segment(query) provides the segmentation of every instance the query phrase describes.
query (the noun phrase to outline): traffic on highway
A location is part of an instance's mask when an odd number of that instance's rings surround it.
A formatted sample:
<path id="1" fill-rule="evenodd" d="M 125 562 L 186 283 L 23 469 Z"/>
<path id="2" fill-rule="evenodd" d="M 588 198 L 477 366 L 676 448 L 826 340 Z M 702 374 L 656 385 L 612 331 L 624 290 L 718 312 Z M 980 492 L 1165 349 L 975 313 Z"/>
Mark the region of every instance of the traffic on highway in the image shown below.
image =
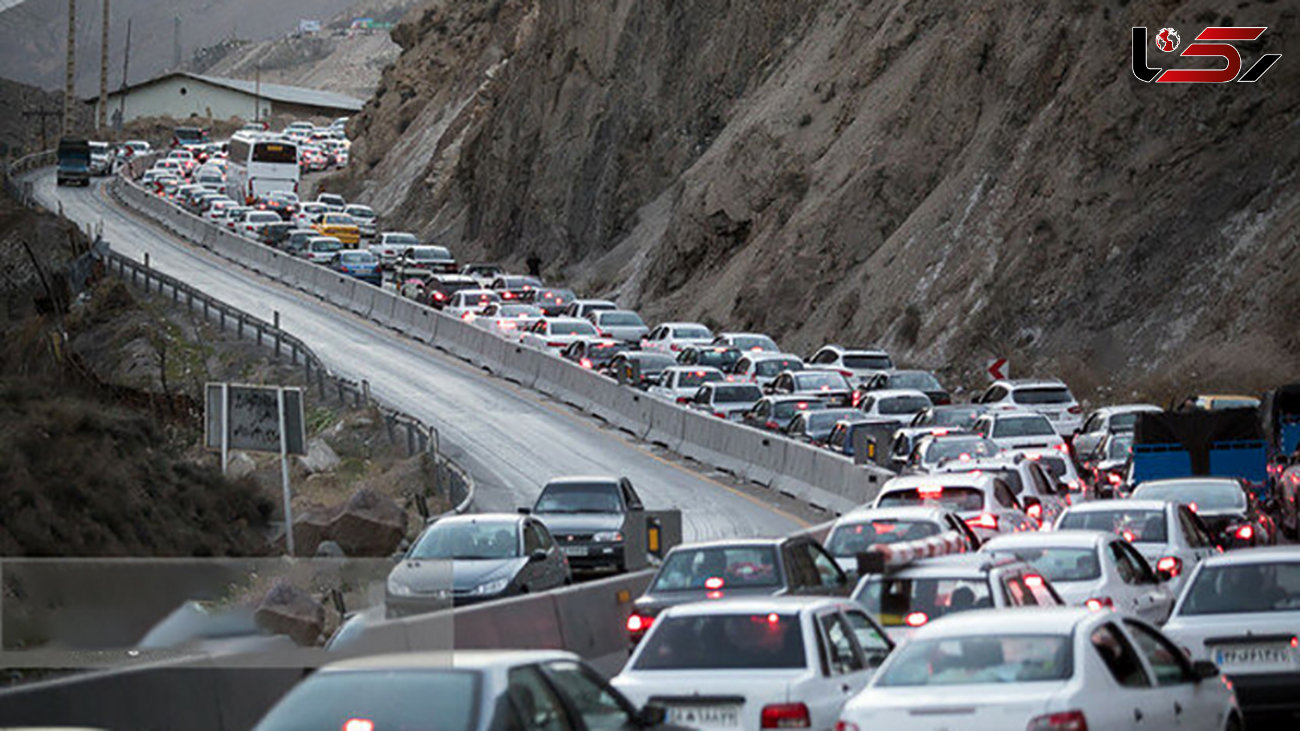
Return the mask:
<path id="1" fill-rule="evenodd" d="M 529 502 L 432 521 L 395 564 L 386 584 L 384 622 L 569 589 L 575 580 L 622 575 L 648 565 L 645 587 L 622 604 L 592 608 L 591 623 L 617 623 L 623 639 L 616 672 L 600 672 L 570 647 L 509 646 L 449 654 L 410 652 L 346 658 L 308 675 L 267 712 L 257 729 L 599 729 L 609 728 L 1022 729 L 1026 730 L 1295 728 L 1300 714 L 1300 428 L 1300 384 L 1281 385 L 1265 394 L 1192 394 L 1171 408 L 1139 403 L 1085 404 L 1058 377 L 996 378 L 967 403 L 933 371 L 900 362 L 872 343 L 823 345 L 802 356 L 762 332 L 720 331 L 687 321 L 649 322 L 616 300 L 588 298 L 537 271 L 512 272 L 490 262 L 460 262 L 446 245 L 387 228 L 371 207 L 324 192 L 311 201 L 299 198 L 300 174 L 318 165 L 308 141 L 347 164 L 337 131 L 299 124 L 277 135 L 247 130 L 226 143 L 176 140 L 135 182 L 156 196 L 218 228 L 461 320 L 499 340 L 600 375 L 621 389 L 781 443 L 806 445 L 885 478 L 850 510 L 830 512 L 821 523 L 709 536 L 687 530 L 679 545 L 659 545 L 658 523 L 647 533 L 649 506 L 680 510 L 688 527 L 705 483 L 664 498 L 664 480 L 643 479 L 617 460 L 585 455 L 598 472 L 550 475 Z M 434 568 L 451 562 L 450 587 Z"/>

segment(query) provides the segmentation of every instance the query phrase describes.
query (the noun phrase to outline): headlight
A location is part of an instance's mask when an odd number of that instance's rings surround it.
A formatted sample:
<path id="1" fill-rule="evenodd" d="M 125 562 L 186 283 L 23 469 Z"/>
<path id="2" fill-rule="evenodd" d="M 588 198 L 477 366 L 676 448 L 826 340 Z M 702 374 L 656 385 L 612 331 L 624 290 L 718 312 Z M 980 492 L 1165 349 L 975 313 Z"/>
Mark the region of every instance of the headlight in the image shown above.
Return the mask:
<path id="1" fill-rule="evenodd" d="M 410 596 L 414 594 L 412 588 L 394 579 L 390 579 L 387 583 L 387 593 L 394 596 Z"/>
<path id="2" fill-rule="evenodd" d="M 598 532 L 593 535 L 593 540 L 596 542 L 619 542 L 623 541 L 623 535 L 617 531 L 604 531 L 602 532 Z"/>
<path id="3" fill-rule="evenodd" d="M 496 594 L 504 591 L 510 581 L 509 577 L 500 579 L 481 584 L 474 589 L 472 593 L 475 595 L 487 595 Z"/>

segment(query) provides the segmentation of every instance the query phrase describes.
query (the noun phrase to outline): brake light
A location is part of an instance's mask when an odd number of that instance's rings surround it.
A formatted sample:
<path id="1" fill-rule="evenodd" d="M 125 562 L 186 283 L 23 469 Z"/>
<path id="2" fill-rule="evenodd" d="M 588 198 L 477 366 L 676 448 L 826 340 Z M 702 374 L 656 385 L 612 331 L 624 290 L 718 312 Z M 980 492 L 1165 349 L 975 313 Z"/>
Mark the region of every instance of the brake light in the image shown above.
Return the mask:
<path id="1" fill-rule="evenodd" d="M 1082 413 L 1082 409 L 1080 405 L 1076 404 L 1071 406 L 1067 409 L 1068 413 L 1078 415 Z"/>
<path id="2" fill-rule="evenodd" d="M 374 723 L 368 719 L 352 718 L 345 722 L 341 728 L 344 731 L 374 731 Z"/>
<path id="3" fill-rule="evenodd" d="M 1160 558 L 1157 562 L 1156 567 L 1157 571 L 1163 571 L 1168 573 L 1172 576 L 1177 576 L 1181 571 L 1182 563 L 1180 558 L 1170 556 Z"/>
<path id="4" fill-rule="evenodd" d="M 991 530 L 996 530 L 998 525 L 998 521 L 997 517 L 989 513 L 981 513 L 978 517 L 969 519 L 966 521 L 969 526 L 977 528 L 983 528 Z"/>
<path id="5" fill-rule="evenodd" d="M 931 434 L 935 436 L 945 436 L 949 434 L 950 430 L 946 428 L 939 428 L 931 431 Z"/>
<path id="6" fill-rule="evenodd" d="M 1114 606 L 1113 601 L 1110 597 L 1106 597 L 1096 597 L 1087 599 L 1084 606 L 1093 611 L 1099 611 L 1103 609 L 1110 609 Z"/>
<path id="7" fill-rule="evenodd" d="M 1198 512 L 1198 508 L 1197 503 L 1194 501 L 1188 504 L 1189 509 L 1194 513 Z"/>
<path id="8" fill-rule="evenodd" d="M 810 726 L 810 716 L 808 708 L 804 703 L 789 703 L 785 704 L 771 704 L 764 706 L 761 712 L 761 728 L 767 729 L 774 728 L 806 728 Z"/>
<path id="9" fill-rule="evenodd" d="M 711 590 L 721 589 L 724 585 L 724 580 L 720 577 L 708 577 L 705 582 L 705 588 Z"/>
<path id="10" fill-rule="evenodd" d="M 1115 472 L 1107 472 L 1107 481 L 1112 485 L 1119 485 L 1122 483 L 1123 479 L 1121 475 Z"/>
<path id="11" fill-rule="evenodd" d="M 834 727 L 834 731 L 860 731 L 858 725 L 850 721 L 838 720 Z"/>
<path id="12" fill-rule="evenodd" d="M 850 378 L 855 375 L 852 371 L 841 369 L 839 371 L 841 375 L 845 376 L 846 378 Z"/>
<path id="13" fill-rule="evenodd" d="M 728 415 L 724 412 L 718 412 L 714 411 L 713 415 L 719 418 L 726 419 L 728 418 Z"/>
<path id="14" fill-rule="evenodd" d="M 1234 533 L 1235 537 L 1241 540 L 1251 540 L 1254 535 L 1253 527 L 1249 525 L 1242 525 Z"/>
<path id="15" fill-rule="evenodd" d="M 1087 720 L 1082 711 L 1075 710 L 1043 715 L 1033 718 L 1029 723 L 1026 731 L 1088 731 Z"/>
<path id="16" fill-rule="evenodd" d="M 499 322 L 500 328 L 504 330 L 512 330 L 517 328 L 517 323 L 511 320 L 503 320 Z"/>
<path id="17" fill-rule="evenodd" d="M 435 291 L 432 295 L 433 298 L 439 301 L 442 301 L 446 299 L 445 295 L 441 292 Z"/>
<path id="18" fill-rule="evenodd" d="M 548 347 L 562 347 L 566 345 L 566 343 L 562 341 L 549 341 L 546 343 Z"/>
<path id="19" fill-rule="evenodd" d="M 1034 588 L 1042 588 L 1045 582 L 1043 576 L 1034 574 L 1024 576 L 1024 583 L 1027 587 Z"/>
<path id="20" fill-rule="evenodd" d="M 1028 515 L 1036 520 L 1041 520 L 1042 516 L 1042 508 L 1041 504 L 1033 504 L 1028 507 L 1026 511 Z"/>
<path id="21" fill-rule="evenodd" d="M 505 291 L 501 294 L 503 299 L 512 299 L 515 297 L 514 293 L 509 291 Z"/>
<path id="22" fill-rule="evenodd" d="M 766 428 L 772 430 L 776 430 L 780 428 L 776 422 L 768 421 L 764 423 Z"/>
<path id="23" fill-rule="evenodd" d="M 1135 541 L 1136 537 L 1134 533 L 1127 529 L 1120 530 L 1121 537 L 1123 537 L 1125 541 L 1131 543 Z"/>
<path id="24" fill-rule="evenodd" d="M 673 343 L 674 344 L 670 344 L 670 349 L 675 352 L 681 350 L 681 346 L 679 344 Z"/>
<path id="25" fill-rule="evenodd" d="M 912 612 L 905 616 L 905 623 L 910 627 L 920 627 L 928 622 L 928 616 L 923 612 Z"/>
<path id="26" fill-rule="evenodd" d="M 918 494 L 924 498 L 936 498 L 942 495 L 943 489 L 942 485 L 922 485 L 917 488 Z"/>
<path id="27" fill-rule="evenodd" d="M 580 366 L 586 369 L 593 369 L 593 362 L 588 358 L 584 357 L 579 360 Z"/>
<path id="28" fill-rule="evenodd" d="M 629 632 L 634 633 L 641 632 L 649 629 L 654 622 L 654 618 L 649 616 L 642 616 L 634 612 L 627 618 L 626 627 Z"/>
<path id="29" fill-rule="evenodd" d="M 1062 442 L 1062 443 L 1056 445 L 1056 449 L 1057 449 L 1063 452 L 1068 452 L 1069 447 L 1066 443 Z"/>

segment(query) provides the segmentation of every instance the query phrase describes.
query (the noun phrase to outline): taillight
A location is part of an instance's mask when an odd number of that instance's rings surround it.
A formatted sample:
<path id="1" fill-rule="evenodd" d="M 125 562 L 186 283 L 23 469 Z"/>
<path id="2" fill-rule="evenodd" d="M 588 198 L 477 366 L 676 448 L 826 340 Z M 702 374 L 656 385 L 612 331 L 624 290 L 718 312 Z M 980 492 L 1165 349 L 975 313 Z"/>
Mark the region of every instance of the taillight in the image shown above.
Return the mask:
<path id="1" fill-rule="evenodd" d="M 1069 452 L 1069 446 L 1063 442 L 1055 446 L 1057 449 L 1063 452 Z"/>
<path id="2" fill-rule="evenodd" d="M 686 396 L 676 397 L 676 403 L 681 404 L 686 404 L 690 402 L 690 397 Z"/>
<path id="3" fill-rule="evenodd" d="M 770 704 L 763 707 L 761 713 L 761 728 L 767 729 L 776 728 L 806 728 L 810 726 L 810 716 L 808 708 L 804 703 L 787 703 L 783 704 Z"/>
<path id="4" fill-rule="evenodd" d="M 841 369 L 839 371 L 841 375 L 845 376 L 847 378 L 851 378 L 855 375 L 852 371 Z"/>
<path id="5" fill-rule="evenodd" d="M 779 429 L 779 425 L 775 422 L 771 421 L 767 421 L 764 426 L 768 429 L 775 430 Z"/>
<path id="6" fill-rule="evenodd" d="M 564 347 L 567 343 L 560 341 L 549 341 L 545 344 L 549 347 Z"/>
<path id="7" fill-rule="evenodd" d="M 626 627 L 629 632 L 634 633 L 642 632 L 649 629 L 653 623 L 654 617 L 640 615 L 634 612 L 627 618 Z"/>
<path id="8" fill-rule="evenodd" d="M 1114 607 L 1113 600 L 1109 597 L 1102 596 L 1104 597 L 1098 597 L 1090 598 L 1085 601 L 1085 606 L 1090 610 L 1095 611 L 1099 611 L 1103 609 L 1110 609 Z"/>
<path id="9" fill-rule="evenodd" d="M 580 366 L 586 369 L 593 369 L 593 362 L 588 358 L 584 357 L 579 360 Z"/>
<path id="10" fill-rule="evenodd" d="M 928 622 L 928 615 L 923 612 L 912 612 L 905 616 L 905 623 L 910 627 L 920 627 Z"/>
<path id="11" fill-rule="evenodd" d="M 719 418 L 726 419 L 728 418 L 728 415 L 724 412 L 718 412 L 714 411 L 713 415 Z"/>
<path id="12" fill-rule="evenodd" d="M 1121 484 L 1124 478 L 1118 473 L 1114 472 L 1107 472 L 1107 480 L 1111 485 L 1115 485 L 1117 486 Z"/>
<path id="13" fill-rule="evenodd" d="M 1067 410 L 1069 414 L 1078 415 L 1082 413 L 1082 407 L 1077 404 L 1070 406 Z"/>
<path id="14" fill-rule="evenodd" d="M 991 530 L 996 530 L 998 526 L 998 520 L 996 516 L 989 513 L 983 513 L 976 517 L 965 520 L 970 527 L 983 528 Z"/>
<path id="15" fill-rule="evenodd" d="M 834 731 L 860 731 L 858 725 L 850 721 L 838 720 L 834 727 Z"/>
<path id="16" fill-rule="evenodd" d="M 1086 719 L 1082 711 L 1076 710 L 1043 715 L 1032 718 L 1027 727 L 1026 731 L 1087 731 L 1088 727 Z"/>
<path id="17" fill-rule="evenodd" d="M 1160 558 L 1157 562 L 1156 567 L 1157 571 L 1162 571 L 1166 572 L 1171 576 L 1177 576 L 1181 572 L 1182 562 L 1180 558 L 1169 556 Z"/>
<path id="18" fill-rule="evenodd" d="M 432 297 L 436 300 L 441 301 L 445 300 L 445 295 L 441 292 L 436 291 L 432 293 Z"/>
<path id="19" fill-rule="evenodd" d="M 1033 504 L 1028 507 L 1026 511 L 1028 515 L 1036 520 L 1041 520 L 1042 516 L 1042 508 L 1041 504 Z"/>
<path id="20" fill-rule="evenodd" d="M 670 345 L 670 349 L 675 352 L 680 350 L 682 349 L 680 345 L 675 343 L 671 344 Z"/>
<path id="21" fill-rule="evenodd" d="M 1245 525 L 1238 527 L 1234 533 L 1234 536 L 1238 539 L 1247 541 L 1252 539 L 1254 535 L 1254 528 L 1250 525 Z"/>

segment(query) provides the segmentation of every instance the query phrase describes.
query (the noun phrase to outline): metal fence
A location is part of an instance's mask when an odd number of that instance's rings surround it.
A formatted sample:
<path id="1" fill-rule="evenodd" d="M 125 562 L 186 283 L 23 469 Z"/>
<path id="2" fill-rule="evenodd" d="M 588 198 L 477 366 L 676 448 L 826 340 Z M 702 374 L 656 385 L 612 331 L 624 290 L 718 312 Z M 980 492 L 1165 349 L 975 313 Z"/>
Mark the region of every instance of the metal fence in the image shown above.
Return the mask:
<path id="1" fill-rule="evenodd" d="M 390 443 L 404 446 L 408 457 L 426 452 L 433 461 L 435 478 L 434 494 L 446 496 L 453 506 L 451 512 L 460 513 L 468 509 L 474 497 L 473 481 L 465 471 L 441 454 L 437 429 L 403 413 L 382 406 L 371 399 L 368 381 L 357 382 L 334 375 L 303 341 L 281 329 L 276 322 L 268 322 L 242 311 L 149 266 L 147 254 L 144 262 L 138 262 L 95 242 L 106 272 L 147 293 L 155 293 L 194 313 L 199 313 L 225 331 L 234 332 L 239 338 L 253 340 L 260 346 L 273 350 L 278 358 L 288 357 L 290 364 L 303 366 L 308 390 L 316 392 L 321 400 L 355 408 L 375 407 L 383 417 Z"/>
<path id="2" fill-rule="evenodd" d="M 35 203 L 33 183 L 19 180 L 18 176 L 35 169 L 55 164 L 56 160 L 56 153 L 52 149 L 19 158 L 5 165 L 3 169 L 3 185 L 10 196 L 24 206 L 31 207 Z"/>

